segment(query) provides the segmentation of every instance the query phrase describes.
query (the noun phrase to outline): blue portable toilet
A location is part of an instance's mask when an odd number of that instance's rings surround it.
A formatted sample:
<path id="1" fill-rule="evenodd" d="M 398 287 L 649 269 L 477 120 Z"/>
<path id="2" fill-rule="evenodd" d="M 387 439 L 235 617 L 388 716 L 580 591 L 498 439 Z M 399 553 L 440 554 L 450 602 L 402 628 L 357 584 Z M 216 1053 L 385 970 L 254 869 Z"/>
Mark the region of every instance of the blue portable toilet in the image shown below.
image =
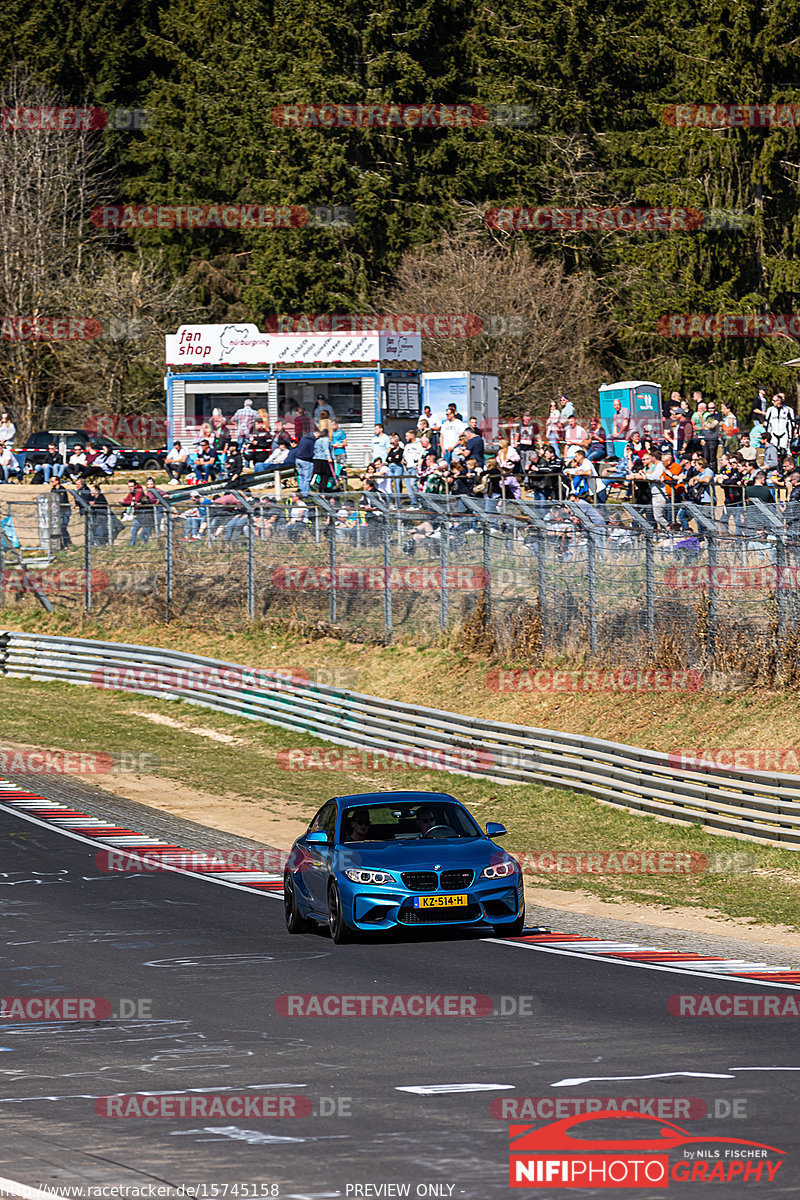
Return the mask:
<path id="1" fill-rule="evenodd" d="M 661 403 L 661 386 L 651 381 L 623 381 L 618 383 L 602 385 L 599 389 L 600 419 L 606 433 L 609 456 L 621 457 L 627 438 L 636 430 L 642 435 L 647 432 L 660 439 L 663 434 L 663 419 Z M 621 411 L 627 409 L 630 417 L 628 432 L 625 438 L 615 440 L 612 438 L 615 414 L 614 399 L 620 400 Z"/>

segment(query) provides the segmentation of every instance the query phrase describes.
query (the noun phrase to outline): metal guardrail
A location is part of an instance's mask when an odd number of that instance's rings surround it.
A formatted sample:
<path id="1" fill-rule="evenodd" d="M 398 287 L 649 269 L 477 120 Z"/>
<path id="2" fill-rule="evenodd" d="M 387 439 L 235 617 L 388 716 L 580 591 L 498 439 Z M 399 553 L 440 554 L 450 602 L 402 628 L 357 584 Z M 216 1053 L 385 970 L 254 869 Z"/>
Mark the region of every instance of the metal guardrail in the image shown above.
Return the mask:
<path id="1" fill-rule="evenodd" d="M 315 684 L 275 670 L 257 669 L 153 647 L 5 631 L 0 636 L 0 673 L 11 677 L 61 681 L 175 699 L 309 734 L 337 744 L 385 753 L 414 754 L 429 768 L 482 777 L 504 784 L 529 783 L 581 791 L 609 803 L 671 821 L 698 824 L 710 831 L 800 850 L 800 777 L 742 769 L 693 771 L 675 768 L 665 753 L 573 734 L 489 721 Z"/>

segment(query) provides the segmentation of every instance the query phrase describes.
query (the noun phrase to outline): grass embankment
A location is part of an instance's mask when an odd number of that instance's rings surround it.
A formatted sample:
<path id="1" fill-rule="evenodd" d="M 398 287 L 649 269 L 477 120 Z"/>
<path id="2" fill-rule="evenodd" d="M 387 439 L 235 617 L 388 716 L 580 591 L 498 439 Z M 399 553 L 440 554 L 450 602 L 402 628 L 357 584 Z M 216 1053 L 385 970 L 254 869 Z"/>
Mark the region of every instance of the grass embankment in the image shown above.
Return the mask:
<path id="1" fill-rule="evenodd" d="M 268 842 L 271 817 L 280 810 L 292 835 L 299 832 L 322 800 L 341 791 L 405 788 L 455 792 L 482 822 L 501 819 L 509 828 L 508 849 L 516 852 L 640 850 L 713 855 L 736 850 L 748 853 L 755 869 L 729 874 L 651 875 L 537 875 L 529 881 L 571 891 L 584 890 L 599 899 L 701 909 L 760 924 L 779 924 L 800 930 L 800 880 L 797 857 L 790 852 L 744 843 L 612 809 L 578 794 L 533 786 L 498 786 L 488 781 L 424 770 L 378 770 L 368 764 L 349 771 L 283 769 L 276 760 L 278 749 L 329 745 L 311 737 L 169 701 L 60 684 L 4 679 L 0 681 L 0 740 L 87 752 L 148 752 L 160 760 L 150 802 L 158 804 L 177 785 L 212 798 L 208 823 L 228 832 L 242 832 L 241 811 L 251 813 L 247 831 L 253 836 L 263 814 L 263 839 Z M 482 697 L 474 665 L 440 651 L 363 650 L 348 654 L 329 645 L 274 637 L 256 653 L 256 644 L 243 634 L 236 639 L 192 639 L 191 651 L 244 662 L 309 667 L 357 662 L 363 691 L 380 690 L 403 698 L 473 710 L 497 717 L 533 720 L 532 711 L 509 711 L 511 697 Z M 575 696 L 561 711 L 550 696 L 548 709 L 537 708 L 535 719 L 543 724 L 590 728 L 596 733 L 632 736 L 643 719 L 642 702 L 619 701 L 615 717 L 606 700 Z M 693 729 L 716 730 L 716 740 L 747 727 L 747 712 L 714 698 L 684 697 L 682 711 L 672 697 L 665 715 L 682 736 Z M 760 730 L 773 700 L 765 696 L 760 713 L 749 719 Z M 164 800 L 163 807 L 188 814 L 187 807 Z M 131 630 L 131 640 L 144 640 L 144 630 Z M 651 724 L 656 705 L 647 703 Z"/>

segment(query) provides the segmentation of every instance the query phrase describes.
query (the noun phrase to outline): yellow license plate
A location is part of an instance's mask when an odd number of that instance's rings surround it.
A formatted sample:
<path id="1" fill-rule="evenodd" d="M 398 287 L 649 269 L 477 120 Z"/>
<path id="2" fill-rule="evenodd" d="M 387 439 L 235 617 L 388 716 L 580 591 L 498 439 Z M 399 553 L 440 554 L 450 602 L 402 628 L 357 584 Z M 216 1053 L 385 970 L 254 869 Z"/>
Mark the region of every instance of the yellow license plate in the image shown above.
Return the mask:
<path id="1" fill-rule="evenodd" d="M 415 898 L 415 906 L 419 908 L 433 908 L 461 906 L 468 906 L 468 896 L 465 894 L 454 894 L 452 895 L 445 895 L 423 896 Z"/>

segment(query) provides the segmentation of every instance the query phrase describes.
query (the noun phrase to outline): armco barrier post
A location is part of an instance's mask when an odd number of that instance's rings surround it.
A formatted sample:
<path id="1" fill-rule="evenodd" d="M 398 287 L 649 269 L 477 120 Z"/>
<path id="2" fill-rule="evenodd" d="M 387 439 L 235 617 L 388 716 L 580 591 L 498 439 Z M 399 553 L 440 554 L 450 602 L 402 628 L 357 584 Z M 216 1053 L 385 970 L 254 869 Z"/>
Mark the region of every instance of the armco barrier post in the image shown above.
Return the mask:
<path id="1" fill-rule="evenodd" d="M 384 617 L 385 637 L 388 643 L 393 642 L 393 621 L 391 583 L 391 527 L 389 517 L 384 513 L 379 516 L 382 522 L 383 538 L 384 599 Z"/>

